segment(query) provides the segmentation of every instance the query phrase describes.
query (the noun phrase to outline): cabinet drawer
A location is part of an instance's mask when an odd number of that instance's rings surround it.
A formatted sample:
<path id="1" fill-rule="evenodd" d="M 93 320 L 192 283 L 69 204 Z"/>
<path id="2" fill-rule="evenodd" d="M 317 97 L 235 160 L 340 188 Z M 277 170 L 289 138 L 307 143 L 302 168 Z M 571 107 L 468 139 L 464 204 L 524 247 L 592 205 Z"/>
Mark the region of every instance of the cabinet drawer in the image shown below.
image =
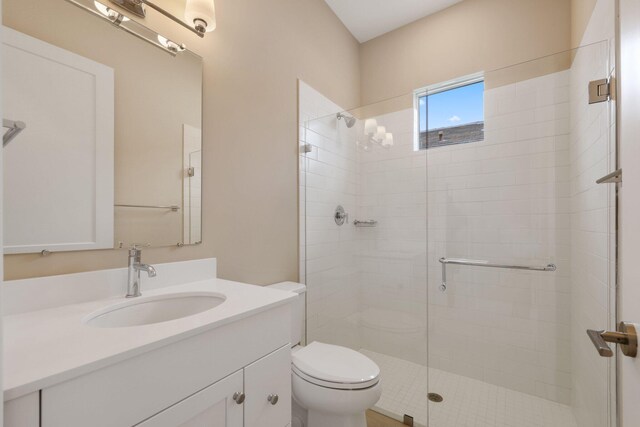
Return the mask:
<path id="1" fill-rule="evenodd" d="M 136 426 L 141 427 L 200 427 L 204 426 L 227 427 L 243 427 L 243 410 L 242 405 L 235 402 L 232 395 L 237 392 L 242 392 L 243 382 L 243 372 L 239 371 L 172 406 Z"/>
<path id="2" fill-rule="evenodd" d="M 287 345 L 247 366 L 244 371 L 244 377 L 246 399 L 244 411 L 245 419 L 245 427 L 280 427 L 287 426 L 291 421 L 291 347 Z M 273 404 L 273 402 L 277 395 L 277 403 Z M 271 395 L 271 401 L 268 400 Z"/>

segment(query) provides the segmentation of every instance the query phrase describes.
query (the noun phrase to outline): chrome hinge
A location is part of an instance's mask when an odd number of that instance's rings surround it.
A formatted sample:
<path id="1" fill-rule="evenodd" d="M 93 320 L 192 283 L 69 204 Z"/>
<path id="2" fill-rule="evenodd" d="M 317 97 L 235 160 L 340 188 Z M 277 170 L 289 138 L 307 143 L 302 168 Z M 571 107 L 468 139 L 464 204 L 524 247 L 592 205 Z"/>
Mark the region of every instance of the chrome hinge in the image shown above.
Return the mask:
<path id="1" fill-rule="evenodd" d="M 187 173 L 188 177 L 194 177 L 195 175 L 195 169 L 194 167 L 190 167 L 187 169 Z"/>
<path id="2" fill-rule="evenodd" d="M 312 145 L 310 144 L 302 144 L 300 147 L 300 152 L 303 153 L 308 153 L 312 152 Z"/>
<path id="3" fill-rule="evenodd" d="M 589 82 L 588 90 L 589 92 L 589 104 L 599 103 L 604 102 L 610 100 L 611 94 L 611 85 L 609 79 L 602 79 Z"/>

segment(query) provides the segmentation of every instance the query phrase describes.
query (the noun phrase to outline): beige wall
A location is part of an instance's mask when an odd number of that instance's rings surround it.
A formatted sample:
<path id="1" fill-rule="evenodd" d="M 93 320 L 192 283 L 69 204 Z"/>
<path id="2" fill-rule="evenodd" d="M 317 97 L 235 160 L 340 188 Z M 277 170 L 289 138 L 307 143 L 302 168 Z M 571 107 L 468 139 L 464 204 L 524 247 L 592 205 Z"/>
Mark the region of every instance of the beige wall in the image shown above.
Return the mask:
<path id="1" fill-rule="evenodd" d="M 574 48 L 579 46 L 592 14 L 598 0 L 571 0 L 571 47 Z"/>
<path id="2" fill-rule="evenodd" d="M 341 105 L 356 107 L 359 101 L 359 77 L 358 44 L 322 0 L 302 0 L 294 2 L 283 0 L 215 0 L 219 27 L 202 40 L 160 19 L 151 19 L 149 24 L 171 38 L 183 41 L 204 59 L 203 158 L 203 244 L 195 247 L 147 249 L 142 258 L 151 263 L 218 257 L 220 277 L 262 284 L 298 278 L 297 238 L 297 78 L 305 80 Z M 58 253 L 46 257 L 27 255 L 5 257 L 5 278 L 10 279 L 126 266 L 126 252 L 114 250 Z M 42 19 L 48 16 L 36 6 L 26 10 Z M 61 9 L 73 7 L 59 0 L 58 5 Z"/>
<path id="3" fill-rule="evenodd" d="M 467 0 L 449 8 L 362 44 L 360 51 L 360 66 L 363 71 L 361 78 L 361 101 L 363 105 L 409 93 L 415 89 L 477 72 L 493 70 L 566 50 L 570 48 L 570 0 Z"/>
<path id="4" fill-rule="evenodd" d="M 568 49 L 571 38 L 571 1 L 575 4 L 578 0 L 469 0 L 359 46 L 322 0 L 216 0 L 218 28 L 201 40 L 161 18 L 150 17 L 147 22 L 171 38 L 184 41 L 188 47 L 204 57 L 203 245 L 193 247 L 148 249 L 143 256 L 146 262 L 154 263 L 218 256 L 220 277 L 262 284 L 297 279 L 297 104 L 296 81 L 299 77 L 340 105 L 353 107 L 408 93 L 418 87 L 483 70 L 491 70 Z M 6 279 L 119 267 L 126 265 L 125 251 L 108 250 L 95 252 L 60 253 L 45 257 L 30 255 L 5 257 Z M 574 5 L 574 22 L 581 16 Z M 70 7 L 64 2 L 59 2 L 59 8 Z M 35 7 L 30 13 L 41 14 Z"/>

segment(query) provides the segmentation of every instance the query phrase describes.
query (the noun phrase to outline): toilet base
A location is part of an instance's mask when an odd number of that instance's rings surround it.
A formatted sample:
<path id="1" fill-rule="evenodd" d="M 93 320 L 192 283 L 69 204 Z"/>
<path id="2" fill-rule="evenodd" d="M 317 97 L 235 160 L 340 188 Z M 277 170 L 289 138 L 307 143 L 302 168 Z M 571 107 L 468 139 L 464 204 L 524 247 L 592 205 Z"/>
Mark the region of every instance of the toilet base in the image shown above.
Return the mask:
<path id="1" fill-rule="evenodd" d="M 308 427 L 367 427 L 366 418 L 365 413 L 354 414 L 350 415 L 340 415 L 318 412 L 312 410 L 308 412 Z"/>
<path id="2" fill-rule="evenodd" d="M 366 410 L 377 402 L 382 392 L 380 383 L 368 389 L 358 390 L 343 390 L 329 389 L 313 385 L 293 374 L 292 399 L 292 427 L 367 427 L 366 418 Z M 333 412 L 327 412 L 327 408 Z"/>
<path id="3" fill-rule="evenodd" d="M 365 413 L 358 414 L 344 415 L 329 414 L 317 411 L 308 411 L 301 406 L 294 398 L 292 401 L 292 427 L 367 427 L 366 422 L 366 417 Z"/>

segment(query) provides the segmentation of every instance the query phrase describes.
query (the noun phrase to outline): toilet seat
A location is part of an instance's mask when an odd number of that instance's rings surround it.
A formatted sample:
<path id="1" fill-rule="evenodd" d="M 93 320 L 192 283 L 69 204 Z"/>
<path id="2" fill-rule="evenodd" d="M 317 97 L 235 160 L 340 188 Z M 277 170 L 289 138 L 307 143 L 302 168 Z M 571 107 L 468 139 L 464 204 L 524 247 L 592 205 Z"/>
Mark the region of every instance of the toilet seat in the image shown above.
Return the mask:
<path id="1" fill-rule="evenodd" d="M 359 390 L 371 387 L 379 383 L 380 369 L 372 360 L 360 353 L 349 348 L 316 342 L 313 342 L 307 346 L 292 353 L 292 369 L 295 375 L 313 384 L 324 387 L 342 390 Z"/>

